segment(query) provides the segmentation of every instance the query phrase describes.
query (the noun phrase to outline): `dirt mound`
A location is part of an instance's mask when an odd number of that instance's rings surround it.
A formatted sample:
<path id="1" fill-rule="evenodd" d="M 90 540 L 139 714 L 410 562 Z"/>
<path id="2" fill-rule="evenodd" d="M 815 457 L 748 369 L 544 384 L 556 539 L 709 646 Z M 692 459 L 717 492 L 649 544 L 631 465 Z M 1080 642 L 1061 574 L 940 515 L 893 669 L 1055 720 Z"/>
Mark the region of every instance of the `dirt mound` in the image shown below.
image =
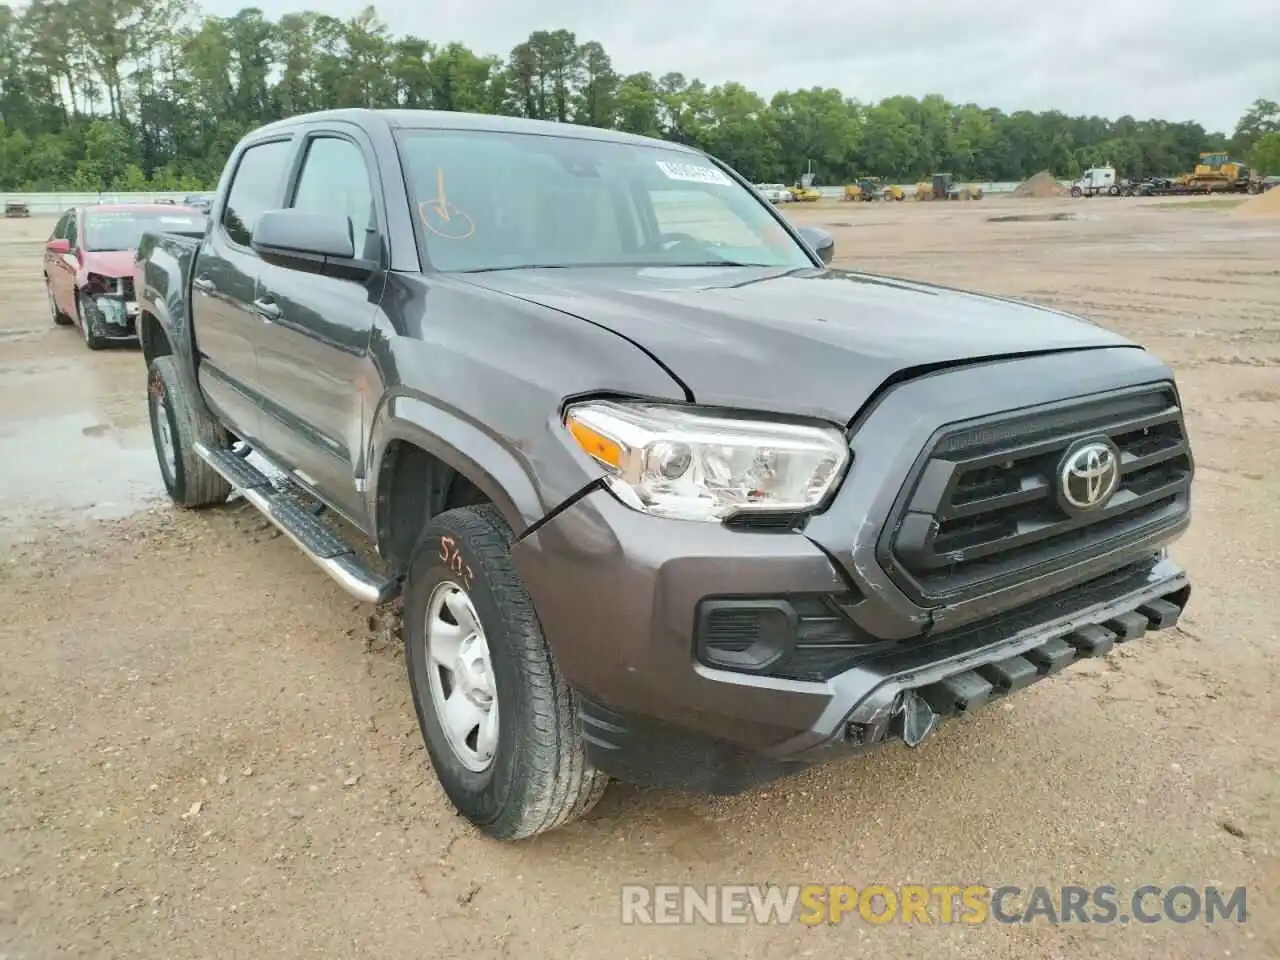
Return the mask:
<path id="1" fill-rule="evenodd" d="M 1273 187 L 1265 193 L 1252 197 L 1232 211 L 1232 215 L 1238 217 L 1280 217 L 1280 187 Z"/>
<path id="2" fill-rule="evenodd" d="M 1012 195 L 1019 198 L 1034 198 L 1039 199 L 1068 196 L 1071 192 L 1059 182 L 1049 170 L 1044 170 L 1025 181 L 1013 190 Z"/>

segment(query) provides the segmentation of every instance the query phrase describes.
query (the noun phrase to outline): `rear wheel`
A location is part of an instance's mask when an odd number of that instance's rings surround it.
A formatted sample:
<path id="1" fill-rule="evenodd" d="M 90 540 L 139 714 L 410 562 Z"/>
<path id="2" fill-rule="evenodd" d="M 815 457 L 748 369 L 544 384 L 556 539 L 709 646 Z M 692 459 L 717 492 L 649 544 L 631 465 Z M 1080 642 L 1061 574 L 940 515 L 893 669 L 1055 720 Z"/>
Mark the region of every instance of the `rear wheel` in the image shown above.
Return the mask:
<path id="1" fill-rule="evenodd" d="M 588 763 L 576 715 L 576 698 L 558 671 L 529 597 L 510 557 L 511 531 L 496 509 L 486 504 L 450 510 L 434 518 L 423 532 L 410 563 L 404 605 L 406 661 L 415 708 L 431 764 L 447 796 L 459 812 L 487 835 L 502 840 L 521 839 L 559 826 L 586 814 L 600 798 L 608 779 Z"/>
<path id="2" fill-rule="evenodd" d="M 154 444 L 161 473 L 168 493 L 177 506 L 196 508 L 224 502 L 231 492 L 231 485 L 195 452 L 195 443 L 201 442 L 213 449 L 226 447 L 230 441 L 228 434 L 210 415 L 193 404 L 185 387 L 175 357 L 168 355 L 151 360 L 148 377 L 148 406 Z"/>

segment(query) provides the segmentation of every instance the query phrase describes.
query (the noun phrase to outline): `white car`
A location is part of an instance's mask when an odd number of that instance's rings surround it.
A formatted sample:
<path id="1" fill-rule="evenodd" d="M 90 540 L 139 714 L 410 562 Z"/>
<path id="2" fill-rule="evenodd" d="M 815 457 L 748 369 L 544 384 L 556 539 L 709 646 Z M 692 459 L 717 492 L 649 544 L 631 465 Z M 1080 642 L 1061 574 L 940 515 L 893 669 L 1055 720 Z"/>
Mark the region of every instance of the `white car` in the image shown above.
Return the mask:
<path id="1" fill-rule="evenodd" d="M 794 201 L 794 194 L 782 184 L 758 184 L 757 189 L 764 197 L 767 200 L 772 203 L 788 203 Z"/>

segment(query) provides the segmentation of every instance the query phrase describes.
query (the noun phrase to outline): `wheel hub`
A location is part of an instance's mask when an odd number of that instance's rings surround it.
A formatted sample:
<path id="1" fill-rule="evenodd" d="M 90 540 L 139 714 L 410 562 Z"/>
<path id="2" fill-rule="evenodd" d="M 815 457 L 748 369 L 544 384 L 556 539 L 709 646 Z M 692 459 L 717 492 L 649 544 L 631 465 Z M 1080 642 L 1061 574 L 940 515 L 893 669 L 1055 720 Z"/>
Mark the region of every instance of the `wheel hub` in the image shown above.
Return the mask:
<path id="1" fill-rule="evenodd" d="M 171 484 L 176 476 L 176 449 L 173 438 L 167 409 L 161 391 L 151 390 L 151 400 L 156 428 L 160 458 L 166 473 L 166 478 Z"/>
<path id="2" fill-rule="evenodd" d="M 498 704 L 490 654 L 483 627 L 465 590 L 451 580 L 438 584 L 429 599 L 425 628 L 428 677 L 433 710 L 450 748 L 461 764 L 473 772 L 482 772 L 490 766 L 496 751 L 498 735 Z"/>

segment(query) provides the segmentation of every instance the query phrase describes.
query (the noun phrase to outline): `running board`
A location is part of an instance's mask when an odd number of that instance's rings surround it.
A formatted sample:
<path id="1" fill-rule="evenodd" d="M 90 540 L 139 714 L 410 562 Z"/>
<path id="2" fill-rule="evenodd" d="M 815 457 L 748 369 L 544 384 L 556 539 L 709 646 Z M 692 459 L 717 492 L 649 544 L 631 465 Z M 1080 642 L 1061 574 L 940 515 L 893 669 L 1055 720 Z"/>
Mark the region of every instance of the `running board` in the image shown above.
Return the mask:
<path id="1" fill-rule="evenodd" d="M 385 577 L 373 570 L 359 557 L 351 546 L 319 518 L 297 503 L 287 490 L 278 489 L 272 480 L 242 457 L 229 450 L 213 450 L 198 441 L 194 446 L 196 454 L 222 476 L 274 525 L 354 598 L 369 603 L 382 603 L 393 599 L 399 591 L 399 581 Z"/>

